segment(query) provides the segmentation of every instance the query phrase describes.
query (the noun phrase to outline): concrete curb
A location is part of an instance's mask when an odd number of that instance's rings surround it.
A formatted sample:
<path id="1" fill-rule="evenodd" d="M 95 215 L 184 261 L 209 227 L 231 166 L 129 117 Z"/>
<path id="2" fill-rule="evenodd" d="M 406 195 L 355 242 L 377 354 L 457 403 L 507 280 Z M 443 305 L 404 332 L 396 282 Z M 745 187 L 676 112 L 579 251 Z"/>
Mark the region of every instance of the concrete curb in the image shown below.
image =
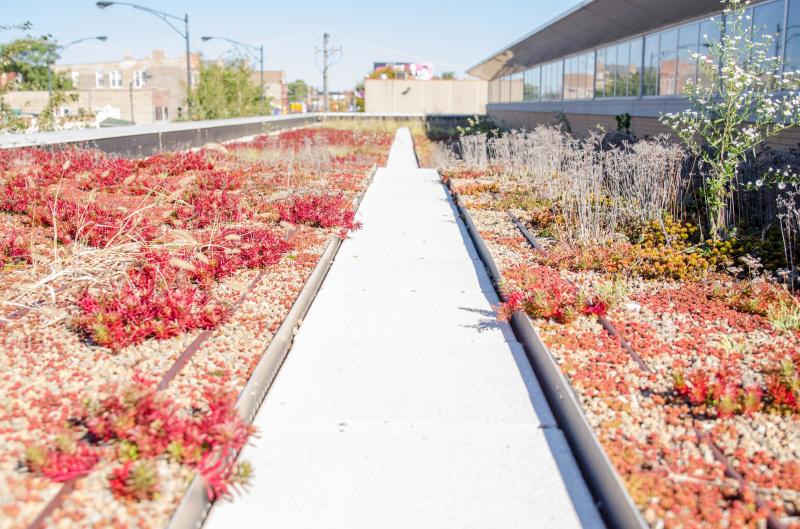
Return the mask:
<path id="1" fill-rule="evenodd" d="M 541 339 L 527 314 L 518 310 L 513 316 L 510 323 L 516 337 L 522 345 L 538 379 L 557 422 L 564 434 L 601 514 L 609 527 L 625 529 L 647 529 L 648 527 L 594 433 L 583 412 L 580 402 L 554 358 Z M 502 277 L 487 247 L 468 212 L 448 180 L 447 187 L 465 224 L 468 232 L 499 296 L 503 298 L 499 287 Z"/>
<path id="2" fill-rule="evenodd" d="M 250 378 L 240 394 L 237 403 L 237 409 L 244 420 L 252 422 L 291 348 L 297 330 L 302 324 L 302 320 L 310 308 L 344 240 L 336 235 L 328 244 L 320 259 L 295 300 L 289 312 L 262 355 Z M 203 478 L 196 473 L 165 529 L 200 529 L 215 502 L 208 498 Z M 367 186 L 354 201 L 354 210 L 358 208 L 377 171 L 377 167 L 373 166 L 367 181 Z"/>

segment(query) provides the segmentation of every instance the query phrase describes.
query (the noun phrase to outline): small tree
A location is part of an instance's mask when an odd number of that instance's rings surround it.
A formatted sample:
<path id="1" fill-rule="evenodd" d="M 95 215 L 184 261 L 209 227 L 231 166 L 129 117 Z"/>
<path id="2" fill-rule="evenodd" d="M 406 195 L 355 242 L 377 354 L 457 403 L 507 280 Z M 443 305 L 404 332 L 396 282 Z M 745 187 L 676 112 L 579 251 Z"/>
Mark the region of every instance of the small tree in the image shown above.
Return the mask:
<path id="1" fill-rule="evenodd" d="M 355 110 L 357 112 L 365 112 L 365 83 L 361 80 L 356 86 L 354 90 Z"/>
<path id="2" fill-rule="evenodd" d="M 306 82 L 301 79 L 299 79 L 287 84 L 287 97 L 290 102 L 305 102 L 308 96 L 309 88 Z"/>
<path id="3" fill-rule="evenodd" d="M 720 23 L 720 41 L 708 40 L 708 55 L 693 54 L 700 68 L 700 83 L 687 83 L 685 93 L 691 105 L 690 109 L 677 113 L 662 115 L 661 121 L 671 129 L 705 165 L 703 191 L 710 232 L 715 241 L 728 235 L 728 209 L 736 180 L 737 168 L 759 144 L 800 122 L 800 95 L 781 92 L 797 84 L 798 72 L 787 72 L 781 77 L 781 59 L 770 55 L 770 49 L 775 37 L 767 34 L 755 38 L 751 33 L 751 17 L 745 13 L 750 2 L 745 0 L 726 0 L 724 12 L 724 21 Z"/>
<path id="4" fill-rule="evenodd" d="M 271 105 L 269 97 L 261 98 L 261 87 L 252 81 L 251 71 L 245 62 L 237 60 L 227 64 L 213 64 L 209 66 L 201 67 L 198 83 L 190 92 L 194 119 L 202 120 L 207 119 L 216 119 L 262 115 L 270 113 Z"/>

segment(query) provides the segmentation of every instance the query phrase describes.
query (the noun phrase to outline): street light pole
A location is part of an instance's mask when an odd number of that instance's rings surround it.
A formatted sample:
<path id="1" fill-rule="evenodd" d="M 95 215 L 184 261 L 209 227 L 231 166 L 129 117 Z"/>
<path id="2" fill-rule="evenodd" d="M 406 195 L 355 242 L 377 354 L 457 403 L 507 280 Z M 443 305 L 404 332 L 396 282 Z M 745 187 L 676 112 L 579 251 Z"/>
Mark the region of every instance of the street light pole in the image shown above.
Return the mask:
<path id="1" fill-rule="evenodd" d="M 161 19 L 185 40 L 186 48 L 187 84 L 186 90 L 187 104 L 187 111 L 189 120 L 192 120 L 191 95 L 191 58 L 189 32 L 188 17 L 188 13 L 182 17 L 163 12 L 155 9 L 127 2 L 107 1 L 97 1 L 96 6 L 102 10 L 113 5 L 125 5 L 151 14 Z M 182 32 L 170 19 L 184 22 L 184 29 Z"/>
<path id="2" fill-rule="evenodd" d="M 264 62 L 263 45 L 260 45 L 259 49 L 260 57 L 260 95 L 261 95 L 260 99 L 262 102 L 262 106 L 263 108 L 264 94 Z"/>
<path id="3" fill-rule="evenodd" d="M 48 86 L 48 99 L 52 94 L 52 66 L 55 61 L 55 59 L 52 52 L 48 53 L 47 62 Z M 106 41 L 108 36 L 95 36 L 93 37 L 85 37 L 68 43 L 62 46 L 54 46 L 62 52 L 71 46 L 88 40 L 93 40 Z"/>
<path id="4" fill-rule="evenodd" d="M 186 46 L 186 58 L 187 80 L 187 109 L 188 119 L 192 121 L 192 113 L 191 90 L 192 83 L 191 74 L 191 64 L 190 41 L 189 36 L 188 13 L 184 17 L 185 36 Z"/>
<path id="5" fill-rule="evenodd" d="M 201 40 L 206 41 L 213 40 L 211 39 L 223 40 L 245 49 L 250 55 L 259 59 L 260 65 L 260 100 L 264 101 L 264 52 L 263 45 L 256 47 L 230 38 L 213 36 L 202 36 Z M 256 51 L 259 54 L 256 56 Z"/>

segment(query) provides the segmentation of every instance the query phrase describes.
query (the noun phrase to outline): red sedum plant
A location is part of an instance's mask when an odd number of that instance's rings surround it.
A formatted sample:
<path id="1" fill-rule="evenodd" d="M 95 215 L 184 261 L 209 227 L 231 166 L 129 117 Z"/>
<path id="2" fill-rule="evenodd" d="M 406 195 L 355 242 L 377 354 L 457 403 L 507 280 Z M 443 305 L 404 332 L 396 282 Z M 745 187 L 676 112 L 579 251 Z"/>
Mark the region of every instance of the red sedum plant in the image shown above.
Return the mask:
<path id="1" fill-rule="evenodd" d="M 15 265 L 21 263 L 28 263 L 31 259 L 29 247 L 23 244 L 22 237 L 15 231 L 11 231 L 5 234 L 0 234 L 0 270 L 6 267 Z"/>
<path id="2" fill-rule="evenodd" d="M 170 263 L 166 254 L 146 253 L 141 266 L 131 267 L 122 283 L 117 285 L 109 292 L 96 294 L 86 290 L 78 301 L 79 315 L 74 322 L 76 327 L 94 342 L 116 351 L 128 345 L 139 343 L 149 338 L 165 339 L 189 330 L 199 328 L 208 329 L 213 328 L 225 319 L 228 310 L 221 304 L 213 301 L 206 291 L 193 284 L 188 273 Z"/>
<path id="3" fill-rule="evenodd" d="M 201 406 L 186 410 L 161 392 L 154 391 L 147 383 L 140 383 L 124 390 L 121 394 L 110 396 L 98 402 L 89 402 L 78 422 L 86 428 L 90 439 L 115 446 L 126 462 L 111 473 L 110 485 L 116 496 L 138 501 L 152 499 L 157 495 L 157 482 L 153 462 L 160 457 L 166 457 L 178 463 L 195 469 L 205 477 L 210 498 L 226 495 L 234 488 L 245 483 L 251 473 L 247 463 L 240 466 L 234 463 L 235 458 L 255 429 L 242 420 L 235 409 L 235 395 L 231 393 L 219 393 L 207 392 Z"/>
<path id="4" fill-rule="evenodd" d="M 25 453 L 24 466 L 31 472 L 42 476 L 56 482 L 66 482 L 88 474 L 99 461 L 99 451 L 83 442 L 74 442 L 68 437 L 62 436 L 57 439 L 56 447 L 30 446 Z"/>
<path id="5" fill-rule="evenodd" d="M 361 223 L 354 220 L 355 214 L 351 204 L 341 195 L 312 195 L 296 197 L 288 203 L 280 204 L 279 211 L 281 220 L 297 224 L 306 224 L 318 227 L 341 227 L 343 236 L 349 231 L 355 231 L 362 227 Z"/>

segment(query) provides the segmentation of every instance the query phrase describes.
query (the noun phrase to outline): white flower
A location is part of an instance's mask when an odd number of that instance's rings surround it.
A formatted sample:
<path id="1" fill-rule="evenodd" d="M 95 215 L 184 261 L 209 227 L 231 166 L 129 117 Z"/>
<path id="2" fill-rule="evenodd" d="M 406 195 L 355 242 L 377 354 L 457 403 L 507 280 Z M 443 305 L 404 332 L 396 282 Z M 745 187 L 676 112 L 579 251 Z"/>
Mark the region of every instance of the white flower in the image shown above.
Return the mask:
<path id="1" fill-rule="evenodd" d="M 784 190 L 786 188 L 786 184 L 784 182 L 780 182 L 777 187 L 778 187 L 779 190 Z"/>
<path id="2" fill-rule="evenodd" d="M 756 187 L 761 187 L 763 185 L 763 181 L 760 179 L 756 181 Z"/>

